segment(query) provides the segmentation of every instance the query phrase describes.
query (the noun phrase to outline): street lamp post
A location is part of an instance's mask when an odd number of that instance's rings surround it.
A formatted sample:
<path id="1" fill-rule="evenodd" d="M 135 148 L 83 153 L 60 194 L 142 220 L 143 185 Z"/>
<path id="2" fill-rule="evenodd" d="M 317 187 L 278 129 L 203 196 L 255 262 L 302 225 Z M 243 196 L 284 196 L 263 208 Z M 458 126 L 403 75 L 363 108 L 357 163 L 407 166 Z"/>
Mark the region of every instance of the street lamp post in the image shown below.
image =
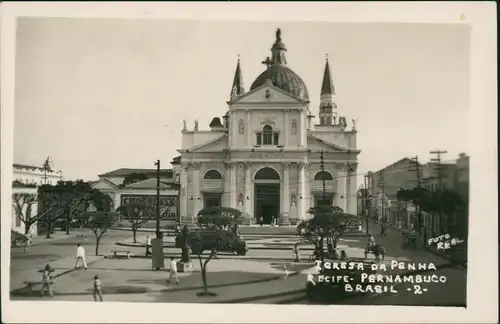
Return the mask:
<path id="1" fill-rule="evenodd" d="M 156 167 L 157 165 L 156 176 L 157 180 L 156 205 L 156 236 L 159 240 L 160 236 L 160 160 L 158 160 L 154 163 Z"/>

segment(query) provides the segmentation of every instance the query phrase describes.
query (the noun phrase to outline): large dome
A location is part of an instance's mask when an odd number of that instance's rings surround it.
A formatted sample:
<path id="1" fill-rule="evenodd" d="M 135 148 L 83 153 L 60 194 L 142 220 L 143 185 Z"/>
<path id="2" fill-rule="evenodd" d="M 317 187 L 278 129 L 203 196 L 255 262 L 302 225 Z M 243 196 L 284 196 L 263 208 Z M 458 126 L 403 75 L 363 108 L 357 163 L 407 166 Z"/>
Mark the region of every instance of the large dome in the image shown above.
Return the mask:
<path id="1" fill-rule="evenodd" d="M 261 63 L 266 64 L 267 68 L 264 72 L 259 75 L 253 83 L 250 89 L 251 91 L 265 84 L 267 80 L 271 81 L 273 85 L 297 97 L 308 100 L 309 97 L 306 85 L 300 77 L 292 70 L 286 66 L 287 62 L 285 52 L 287 51 L 286 47 L 281 38 L 281 30 L 278 28 L 276 32 L 276 39 L 271 49 L 272 58 L 268 57 Z"/>
<path id="2" fill-rule="evenodd" d="M 253 90 L 265 84 L 268 79 L 271 80 L 273 85 L 285 91 L 290 93 L 295 96 L 305 99 L 309 99 L 308 91 L 306 86 L 302 79 L 292 70 L 286 66 L 282 64 L 273 64 L 265 71 L 258 76 L 251 86 L 250 90 Z"/>

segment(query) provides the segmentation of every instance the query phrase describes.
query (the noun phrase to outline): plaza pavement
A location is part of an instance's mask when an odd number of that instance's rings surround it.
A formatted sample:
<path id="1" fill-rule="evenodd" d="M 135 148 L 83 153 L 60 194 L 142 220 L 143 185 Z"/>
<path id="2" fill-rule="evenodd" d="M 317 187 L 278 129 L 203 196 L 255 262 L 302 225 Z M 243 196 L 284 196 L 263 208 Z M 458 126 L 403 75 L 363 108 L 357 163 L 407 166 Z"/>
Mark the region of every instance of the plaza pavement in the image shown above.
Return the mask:
<path id="1" fill-rule="evenodd" d="M 58 278 L 55 289 L 57 295 L 53 298 L 46 298 L 42 300 L 92 300 L 91 290 L 93 276 L 99 273 L 103 282 L 103 290 L 105 301 L 158 302 L 206 302 L 229 303 L 241 302 L 262 303 L 288 303 L 287 300 L 299 300 L 295 303 L 308 303 L 303 299 L 306 275 L 314 270 L 313 263 L 303 261 L 298 264 L 292 262 L 291 244 L 289 250 L 263 249 L 250 250 L 246 256 L 242 257 L 220 254 L 208 264 L 208 277 L 209 291 L 219 294 L 215 297 L 197 297 L 195 293 L 202 290 L 202 285 L 198 259 L 194 256 L 193 261 L 195 272 L 188 274 L 179 274 L 182 283 L 166 285 L 167 271 L 151 271 L 151 260 L 146 258 L 135 258 L 129 260 L 109 259 L 99 261 L 91 265 L 87 271 L 81 270 L 68 273 Z M 458 305 L 465 302 L 466 271 L 454 268 L 444 268 L 437 271 L 449 277 L 447 284 L 434 284 L 426 294 L 415 295 L 413 291 L 406 291 L 410 284 L 399 284 L 397 294 L 374 294 L 369 297 L 355 297 L 345 302 L 350 304 L 405 305 L 414 304 Z M 447 260 L 421 249 L 402 249 L 402 237 L 399 232 L 389 231 L 387 237 L 378 237 L 378 231 L 373 231 L 377 242 L 385 245 L 387 251 L 386 262 L 395 259 L 401 261 L 433 262 L 439 267 L 447 264 Z M 339 248 L 345 249 L 350 257 L 363 257 L 367 238 L 343 238 Z M 103 253 L 113 248 L 116 242 L 129 239 L 132 233 L 125 231 L 111 231 L 100 248 Z M 53 242 L 47 247 L 51 252 L 59 245 L 64 246 L 64 251 L 72 256 L 66 259 L 69 265 L 74 265 L 76 237 L 60 243 Z M 255 244 L 281 243 L 285 245 L 293 243 L 291 237 L 283 237 L 276 239 L 264 238 L 253 240 Z M 39 296 L 21 295 L 12 295 L 13 300 L 40 300 Z M 180 256 L 179 249 L 165 248 L 165 256 Z M 131 247 L 132 253 L 144 255 L 144 247 Z M 92 254 L 94 242 L 85 242 L 87 253 Z M 283 264 L 288 264 L 290 275 L 286 280 Z M 19 270 L 17 275 L 11 269 L 11 276 L 17 276 L 17 282 L 24 276 Z M 45 264 L 38 259 L 36 267 Z"/>
<path id="2" fill-rule="evenodd" d="M 276 294 L 284 296 L 302 291 L 305 284 L 305 276 L 295 274 L 298 270 L 314 266 L 313 262 L 299 264 L 287 263 L 290 274 L 285 279 L 284 263 L 240 260 L 213 260 L 209 262 L 207 275 L 209 291 L 218 294 L 214 297 L 197 297 L 195 294 L 203 290 L 199 263 L 197 259 L 193 259 L 193 265 L 194 271 L 190 273 L 179 273 L 179 284 L 165 282 L 169 275 L 168 271 L 151 271 L 151 260 L 145 259 L 105 259 L 84 270 L 75 271 L 59 278 L 54 288 L 55 296 L 51 298 L 47 297 L 41 299 L 38 295 L 17 294 L 12 296 L 12 300 L 42 300 L 65 301 L 93 301 L 92 292 L 92 278 L 97 274 L 101 277 L 104 301 L 154 302 L 210 302 L 223 303 L 246 302 L 264 302 L 269 298 L 276 298 Z"/>
<path id="3" fill-rule="evenodd" d="M 48 264 L 55 268 L 55 276 L 59 276 L 73 270 L 75 264 L 76 248 L 76 244 L 79 243 L 85 248 L 87 256 L 87 263 L 93 263 L 103 258 L 95 256 L 95 235 L 89 230 L 79 230 L 76 235 L 74 234 L 67 235 L 63 232 L 56 232 L 53 239 L 47 239 L 43 236 L 34 238 L 37 243 L 31 247 L 28 254 L 24 254 L 24 247 L 11 247 L 10 268 L 10 291 L 24 287 L 23 281 L 40 279 L 41 275 L 38 271 Z M 110 250 L 116 247 L 115 243 L 118 241 L 128 237 L 129 233 L 125 233 L 118 231 L 111 231 L 104 235 L 101 241 L 99 250 L 100 254 L 109 254 Z"/>

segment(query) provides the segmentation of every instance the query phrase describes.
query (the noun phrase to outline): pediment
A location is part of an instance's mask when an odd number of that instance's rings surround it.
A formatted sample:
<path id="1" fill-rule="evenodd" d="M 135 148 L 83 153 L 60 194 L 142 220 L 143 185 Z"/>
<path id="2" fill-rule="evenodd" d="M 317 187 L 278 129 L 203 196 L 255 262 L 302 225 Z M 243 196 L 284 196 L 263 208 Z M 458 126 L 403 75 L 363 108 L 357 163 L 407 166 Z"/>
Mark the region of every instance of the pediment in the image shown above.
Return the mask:
<path id="1" fill-rule="evenodd" d="M 95 189 L 102 190 L 115 190 L 120 187 L 109 180 L 105 178 L 101 178 L 95 183 L 91 186 Z"/>
<path id="2" fill-rule="evenodd" d="M 266 84 L 247 93 L 246 93 L 241 96 L 230 102 L 232 104 L 259 103 L 277 103 L 284 104 L 282 103 L 293 104 L 303 104 L 308 101 L 297 97 L 281 89 L 276 87 L 271 84 Z"/>
<path id="3" fill-rule="evenodd" d="M 331 143 L 328 142 L 318 138 L 311 135 L 309 135 L 307 139 L 307 143 L 308 149 L 315 150 L 324 150 L 330 152 L 348 152 L 348 149 L 345 148 L 335 144 Z"/>
<path id="4" fill-rule="evenodd" d="M 223 135 L 223 136 L 216 138 L 216 139 L 200 145 L 190 150 L 190 151 L 197 152 L 202 152 L 221 151 L 229 148 L 228 136 L 227 135 Z"/>

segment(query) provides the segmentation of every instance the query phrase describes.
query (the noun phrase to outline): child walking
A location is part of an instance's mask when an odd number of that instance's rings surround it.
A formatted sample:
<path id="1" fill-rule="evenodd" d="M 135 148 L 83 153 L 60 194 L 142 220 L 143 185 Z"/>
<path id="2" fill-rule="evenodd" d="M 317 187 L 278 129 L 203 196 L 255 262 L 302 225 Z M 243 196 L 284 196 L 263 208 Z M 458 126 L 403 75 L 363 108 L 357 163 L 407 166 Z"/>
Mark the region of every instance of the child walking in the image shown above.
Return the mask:
<path id="1" fill-rule="evenodd" d="M 93 283 L 93 293 L 94 301 L 97 302 L 97 297 L 99 297 L 99 301 L 101 302 L 103 301 L 101 287 L 101 281 L 99 275 L 95 275 Z"/>
<path id="2" fill-rule="evenodd" d="M 175 277 L 176 283 L 177 285 L 179 282 L 177 272 L 177 261 L 173 258 L 175 257 L 171 257 L 170 272 L 169 277 L 167 281 L 167 283 L 171 283 L 170 282 L 173 276 Z"/>
<path id="3" fill-rule="evenodd" d="M 42 280 L 41 297 L 43 297 L 46 289 L 47 290 L 49 297 L 53 297 L 52 285 L 50 281 L 51 281 L 51 275 L 54 270 L 52 268 L 48 263 L 43 270 L 42 273 Z"/>

